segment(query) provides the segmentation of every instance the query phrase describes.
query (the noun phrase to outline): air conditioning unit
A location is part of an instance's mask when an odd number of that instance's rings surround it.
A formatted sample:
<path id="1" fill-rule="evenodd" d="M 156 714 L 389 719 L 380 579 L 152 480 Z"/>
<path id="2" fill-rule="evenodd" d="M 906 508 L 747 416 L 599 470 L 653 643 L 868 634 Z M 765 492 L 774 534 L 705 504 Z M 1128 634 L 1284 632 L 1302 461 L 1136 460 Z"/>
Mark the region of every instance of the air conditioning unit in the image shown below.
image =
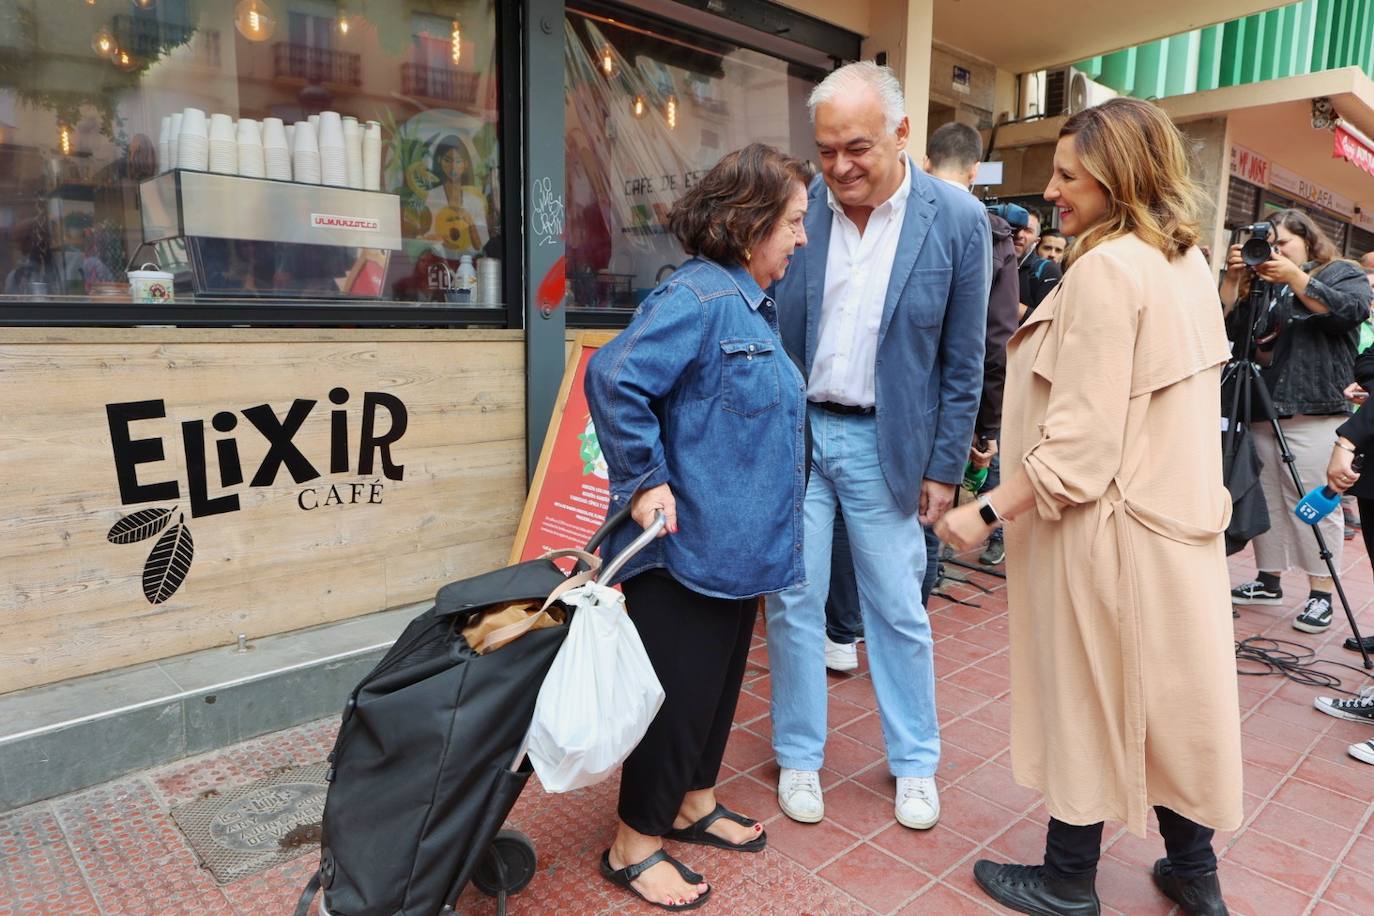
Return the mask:
<path id="1" fill-rule="evenodd" d="M 1089 78 L 1086 74 L 1072 67 L 1063 67 L 1032 74 L 1026 81 L 1027 115 L 1042 114 L 1048 117 L 1068 116 L 1118 96 L 1114 90 Z"/>

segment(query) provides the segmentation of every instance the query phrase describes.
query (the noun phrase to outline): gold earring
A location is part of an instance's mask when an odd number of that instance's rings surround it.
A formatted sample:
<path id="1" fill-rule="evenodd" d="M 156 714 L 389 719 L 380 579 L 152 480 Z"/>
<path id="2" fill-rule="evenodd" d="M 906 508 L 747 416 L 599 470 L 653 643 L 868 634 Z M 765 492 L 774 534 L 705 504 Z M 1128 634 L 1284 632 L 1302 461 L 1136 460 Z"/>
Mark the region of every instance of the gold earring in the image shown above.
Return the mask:
<path id="1" fill-rule="evenodd" d="M 749 262 L 752 256 L 751 249 L 746 248 L 744 252 L 744 261 Z"/>

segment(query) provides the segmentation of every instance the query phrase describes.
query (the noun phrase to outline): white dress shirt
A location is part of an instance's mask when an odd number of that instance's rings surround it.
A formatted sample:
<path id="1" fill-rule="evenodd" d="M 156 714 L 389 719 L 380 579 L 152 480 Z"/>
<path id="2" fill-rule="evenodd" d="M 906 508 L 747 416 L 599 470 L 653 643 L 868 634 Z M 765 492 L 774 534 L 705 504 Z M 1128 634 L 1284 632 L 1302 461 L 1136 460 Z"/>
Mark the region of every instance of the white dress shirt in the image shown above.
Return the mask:
<path id="1" fill-rule="evenodd" d="M 833 213 L 817 344 L 807 391 L 808 399 L 862 407 L 875 406 L 875 384 L 874 371 L 879 329 L 898 240 L 900 236 L 910 192 L 912 161 L 903 153 L 904 175 L 901 185 L 888 200 L 873 209 L 862 234 L 827 188 L 827 203 Z"/>

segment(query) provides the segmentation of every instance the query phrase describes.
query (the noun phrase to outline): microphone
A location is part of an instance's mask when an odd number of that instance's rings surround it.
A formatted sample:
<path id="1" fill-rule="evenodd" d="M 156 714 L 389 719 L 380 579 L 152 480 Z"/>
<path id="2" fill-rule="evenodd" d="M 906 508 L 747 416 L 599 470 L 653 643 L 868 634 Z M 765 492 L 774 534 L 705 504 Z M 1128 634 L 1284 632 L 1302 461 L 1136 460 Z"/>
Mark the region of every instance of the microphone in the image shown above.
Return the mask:
<path id="1" fill-rule="evenodd" d="M 1314 488 L 1300 499 L 1294 509 L 1294 513 L 1301 521 L 1314 526 L 1339 505 L 1342 494 L 1334 490 L 1328 484 Z M 1363 462 L 1363 456 L 1358 454 L 1352 464 L 1352 469 L 1359 473 Z"/>
<path id="2" fill-rule="evenodd" d="M 1314 526 L 1333 510 L 1340 505 L 1341 494 L 1326 485 L 1314 488 L 1301 498 L 1296 505 L 1294 511 L 1296 515 L 1301 521 Z"/>

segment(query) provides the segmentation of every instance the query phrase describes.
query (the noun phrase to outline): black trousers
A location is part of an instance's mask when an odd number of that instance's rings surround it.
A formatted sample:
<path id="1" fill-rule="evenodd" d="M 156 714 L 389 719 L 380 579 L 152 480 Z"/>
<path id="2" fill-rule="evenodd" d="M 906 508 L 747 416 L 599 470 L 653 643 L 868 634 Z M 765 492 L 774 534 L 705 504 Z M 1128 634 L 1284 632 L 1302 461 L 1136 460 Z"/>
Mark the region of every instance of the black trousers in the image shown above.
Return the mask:
<path id="1" fill-rule="evenodd" d="M 1162 806 L 1154 806 L 1167 855 L 1175 873 L 1184 878 L 1194 877 L 1216 870 L 1217 860 L 1212 847 L 1213 830 L 1202 826 Z M 1066 878 L 1087 877 L 1094 874 L 1100 857 L 1103 823 L 1088 825 L 1071 825 L 1051 817 L 1048 830 L 1044 865 Z"/>
<path id="2" fill-rule="evenodd" d="M 622 583 L 628 610 L 665 693 L 664 702 L 644 737 L 623 765 L 618 811 L 621 820 L 639 833 L 659 837 L 671 829 L 686 792 L 714 787 L 729 736 L 747 660 L 758 607 L 758 599 L 719 599 L 696 594 L 663 570 L 651 570 Z"/>

